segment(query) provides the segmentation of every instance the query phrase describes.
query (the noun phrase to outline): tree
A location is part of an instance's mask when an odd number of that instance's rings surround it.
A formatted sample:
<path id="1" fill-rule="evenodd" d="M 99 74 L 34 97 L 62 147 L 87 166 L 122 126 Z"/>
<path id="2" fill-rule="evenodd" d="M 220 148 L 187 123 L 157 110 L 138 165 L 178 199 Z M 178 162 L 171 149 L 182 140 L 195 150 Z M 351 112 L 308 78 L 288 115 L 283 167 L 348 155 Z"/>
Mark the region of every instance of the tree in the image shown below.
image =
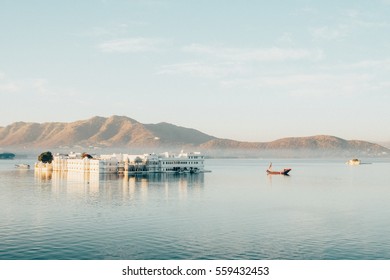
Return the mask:
<path id="1" fill-rule="evenodd" d="M 53 159 L 53 156 L 51 152 L 49 151 L 41 153 L 38 157 L 38 161 L 40 161 L 44 163 L 51 163 Z"/>
<path id="2" fill-rule="evenodd" d="M 15 156 L 15 154 L 11 153 L 1 153 L 0 155 L 0 159 L 13 159 Z"/>
<path id="3" fill-rule="evenodd" d="M 88 157 L 86 158 L 91 159 L 94 157 L 89 154 L 84 152 L 82 155 L 82 158 Z"/>

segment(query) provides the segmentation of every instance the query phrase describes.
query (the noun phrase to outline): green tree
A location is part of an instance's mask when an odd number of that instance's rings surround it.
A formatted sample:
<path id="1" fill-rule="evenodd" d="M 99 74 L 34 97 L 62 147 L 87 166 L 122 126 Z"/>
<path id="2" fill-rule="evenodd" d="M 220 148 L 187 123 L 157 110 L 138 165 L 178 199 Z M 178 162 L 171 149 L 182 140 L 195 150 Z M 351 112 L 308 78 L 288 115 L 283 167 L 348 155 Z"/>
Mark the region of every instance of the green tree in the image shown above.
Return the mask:
<path id="1" fill-rule="evenodd" d="M 89 154 L 84 152 L 82 155 L 82 158 L 88 157 L 86 158 L 91 159 L 94 158 Z"/>
<path id="2" fill-rule="evenodd" d="M 7 152 L 5 153 L 1 153 L 0 155 L 0 159 L 13 159 L 15 156 L 15 154 L 11 153 L 7 153 Z"/>
<path id="3" fill-rule="evenodd" d="M 51 152 L 49 151 L 41 153 L 38 157 L 38 161 L 40 161 L 44 163 L 51 163 L 53 159 L 53 156 Z"/>

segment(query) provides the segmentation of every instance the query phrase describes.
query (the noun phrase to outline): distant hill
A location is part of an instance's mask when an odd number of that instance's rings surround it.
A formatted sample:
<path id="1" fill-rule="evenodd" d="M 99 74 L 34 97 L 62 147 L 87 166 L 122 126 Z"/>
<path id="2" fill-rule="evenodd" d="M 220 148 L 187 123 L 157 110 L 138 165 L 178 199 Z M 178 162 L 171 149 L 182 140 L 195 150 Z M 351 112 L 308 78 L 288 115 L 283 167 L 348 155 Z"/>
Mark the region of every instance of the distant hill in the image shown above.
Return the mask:
<path id="1" fill-rule="evenodd" d="M 76 146 L 87 147 L 91 146 L 98 147 L 148 147 L 171 146 L 197 146 L 215 138 L 196 130 L 173 125 L 168 123 L 150 124 L 143 124 L 133 119 L 122 116 L 112 116 L 108 118 L 100 117 L 95 117 L 85 120 L 68 123 L 35 123 L 17 122 L 5 127 L 0 127 L 0 147 L 22 147 L 27 146 L 35 148 L 47 148 L 70 147 Z"/>
<path id="2" fill-rule="evenodd" d="M 381 145 L 359 140 L 346 140 L 334 136 L 322 135 L 316 135 L 318 136 L 302 137 L 294 137 L 284 138 L 269 142 L 244 142 L 222 139 L 214 139 L 202 144 L 201 147 L 210 150 L 234 150 L 241 154 L 249 155 L 253 153 L 263 156 L 300 157 L 307 157 L 318 156 L 322 157 L 331 156 L 345 157 L 352 156 L 356 157 L 363 156 L 374 157 L 390 156 L 390 149 L 382 146 Z"/>
<path id="3" fill-rule="evenodd" d="M 385 147 L 390 149 L 390 141 L 386 142 L 378 142 L 378 144 Z"/>
<path id="4" fill-rule="evenodd" d="M 113 116 L 106 118 L 97 116 L 90 119 L 67 123 L 52 122 L 44 123 L 37 123 L 17 122 L 4 127 L 0 127 L 0 148 L 20 148 L 27 147 L 31 149 L 68 149 L 117 148 L 153 150 L 172 148 L 177 150 L 184 149 L 193 149 L 206 151 L 210 154 L 227 156 L 232 155 L 257 156 L 267 156 L 272 155 L 289 157 L 300 156 L 390 156 L 390 150 L 380 145 L 360 140 L 346 140 L 332 136 L 322 135 L 307 137 L 293 137 L 280 139 L 270 142 L 245 142 L 219 138 L 211 136 L 194 129 L 182 127 L 167 123 L 149 124 L 143 124 L 133 119 L 123 116 Z"/>

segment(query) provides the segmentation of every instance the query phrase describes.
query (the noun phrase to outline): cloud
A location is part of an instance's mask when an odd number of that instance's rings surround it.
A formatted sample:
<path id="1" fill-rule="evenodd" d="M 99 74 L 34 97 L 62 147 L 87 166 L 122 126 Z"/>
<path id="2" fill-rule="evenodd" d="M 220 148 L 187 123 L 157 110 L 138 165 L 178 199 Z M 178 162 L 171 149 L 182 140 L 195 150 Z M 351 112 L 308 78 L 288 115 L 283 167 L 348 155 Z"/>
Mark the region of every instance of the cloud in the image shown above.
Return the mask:
<path id="1" fill-rule="evenodd" d="M 366 72 L 378 75 L 387 75 L 390 70 L 390 58 L 386 58 L 382 59 L 370 59 L 362 60 L 354 62 L 346 63 L 335 63 L 331 65 L 321 66 L 321 70 L 332 71 L 348 71 L 349 73 L 366 71 Z"/>
<path id="2" fill-rule="evenodd" d="M 190 44 L 179 49 L 188 56 L 190 53 L 192 61 L 165 65 L 159 68 L 157 74 L 162 75 L 187 75 L 197 77 L 220 79 L 225 79 L 228 77 L 238 78 L 244 76 L 252 76 L 256 71 L 263 69 L 267 63 L 303 60 L 315 61 L 323 59 L 324 55 L 321 50 L 310 50 L 298 48 L 280 48 L 276 47 L 270 48 L 237 48 L 219 47 L 201 44 Z M 253 64 L 253 62 L 265 62 L 258 64 Z"/>
<path id="3" fill-rule="evenodd" d="M 248 79 L 237 79 L 225 80 L 221 82 L 221 85 L 227 88 L 243 88 L 255 90 L 263 90 L 266 92 L 272 92 L 287 93 L 292 96 L 300 97 L 317 96 L 315 97 L 326 96 L 347 96 L 368 92 L 374 88 L 375 82 L 373 75 L 363 74 L 319 74 L 295 74 L 276 76 L 260 76 Z"/>
<path id="4" fill-rule="evenodd" d="M 385 21 L 378 21 L 360 20 L 356 20 L 355 23 L 357 25 L 366 28 L 386 28 L 390 27 L 390 23 Z"/>
<path id="5" fill-rule="evenodd" d="M 17 84 L 13 82 L 4 82 L 6 83 L 0 82 L 0 93 L 11 93 L 16 92 L 20 90 L 20 86 Z"/>
<path id="6" fill-rule="evenodd" d="M 34 78 L 12 79 L 8 78 L 4 73 L 0 73 L 0 94 L 13 94 L 29 96 L 51 96 L 49 97 L 58 96 L 68 96 L 72 95 L 74 91 L 70 89 L 54 88 L 50 85 L 48 80 L 43 78 Z"/>
<path id="7" fill-rule="evenodd" d="M 358 10 L 347 10 L 343 12 L 343 19 L 349 19 L 349 22 L 347 24 L 351 27 L 375 28 L 381 28 L 388 27 L 390 26 L 389 22 L 380 19 L 380 15 L 367 12 L 362 12 Z"/>
<path id="8" fill-rule="evenodd" d="M 342 24 L 335 27 L 325 26 L 313 28 L 308 29 L 314 40 L 335 40 L 344 38 L 348 35 L 349 31 L 349 27 L 346 24 Z"/>
<path id="9" fill-rule="evenodd" d="M 128 25 L 126 24 L 115 24 L 115 25 L 107 27 L 95 27 L 88 31 L 81 34 L 83 36 L 97 37 L 112 36 L 121 36 L 125 35 L 128 31 Z"/>
<path id="10" fill-rule="evenodd" d="M 0 92 L 3 93 L 7 93 L 28 92 L 34 92 L 40 94 L 48 94 L 47 81 L 43 79 L 28 79 L 24 80 L 16 80 L 14 81 L 10 80 L 0 81 Z"/>
<path id="11" fill-rule="evenodd" d="M 186 46 L 182 48 L 182 51 L 190 53 L 208 55 L 225 60 L 246 62 L 251 61 L 275 61 L 298 60 L 306 59 L 311 60 L 321 60 L 324 56 L 322 50 L 314 50 L 291 48 L 280 48 L 276 47 L 268 48 L 232 48 L 220 47 L 220 48 L 211 46 L 196 44 L 191 44 L 193 45 Z"/>
<path id="12" fill-rule="evenodd" d="M 354 9 L 349 9 L 340 11 L 335 15 L 330 17 L 328 21 L 333 23 L 333 25 L 329 25 L 314 27 L 309 28 L 309 31 L 314 41 L 326 40 L 330 41 L 343 39 L 347 37 L 354 32 L 358 33 L 362 31 L 362 29 L 377 29 L 390 28 L 390 23 L 386 20 L 382 19 L 383 17 L 379 14 L 366 12 L 365 10 L 364 12 Z"/>
<path id="13" fill-rule="evenodd" d="M 209 78 L 221 78 L 233 74 L 241 74 L 244 70 L 240 65 L 228 63 L 212 63 L 192 62 L 187 63 L 182 63 L 167 65 L 161 67 L 157 74 L 162 75 L 179 74 L 188 74 L 192 76 L 198 77 Z"/>
<path id="14" fill-rule="evenodd" d="M 99 44 L 98 48 L 103 52 L 114 53 L 125 53 L 148 52 L 153 52 L 160 51 L 165 41 L 160 39 L 143 38 L 141 37 L 139 38 L 125 38 L 106 41 L 106 42 Z"/>
<path id="15" fill-rule="evenodd" d="M 149 25 L 149 23 L 142 21 L 126 21 L 126 23 L 114 23 L 103 26 L 98 26 L 92 27 L 72 34 L 78 37 L 97 38 L 117 38 L 124 37 L 128 36 L 130 29 L 137 28 Z"/>
<path id="16" fill-rule="evenodd" d="M 6 93 L 6 94 L 18 92 L 21 88 L 21 86 L 20 82 L 15 81 L 8 79 L 5 73 L 1 72 L 0 73 L 0 94 L 2 93 Z"/>
<path id="17" fill-rule="evenodd" d="M 48 88 L 48 80 L 44 79 L 32 79 L 30 83 L 31 88 L 35 91 L 40 94 L 45 94 L 43 95 L 50 94 L 50 90 Z"/>
<path id="18" fill-rule="evenodd" d="M 347 64 L 343 65 L 344 68 L 349 69 L 366 69 L 370 68 L 372 69 L 374 68 L 383 72 L 385 70 L 390 70 L 390 59 L 385 59 L 377 60 L 371 59 L 373 60 L 365 60 L 354 63 Z"/>
<path id="19" fill-rule="evenodd" d="M 294 43 L 293 36 L 291 33 L 286 32 L 284 33 L 279 37 L 277 41 L 282 44 L 290 44 Z"/>
<path id="20" fill-rule="evenodd" d="M 318 13 L 318 10 L 316 8 L 305 6 L 307 7 L 304 7 L 296 10 L 299 12 L 309 14 L 314 14 Z"/>

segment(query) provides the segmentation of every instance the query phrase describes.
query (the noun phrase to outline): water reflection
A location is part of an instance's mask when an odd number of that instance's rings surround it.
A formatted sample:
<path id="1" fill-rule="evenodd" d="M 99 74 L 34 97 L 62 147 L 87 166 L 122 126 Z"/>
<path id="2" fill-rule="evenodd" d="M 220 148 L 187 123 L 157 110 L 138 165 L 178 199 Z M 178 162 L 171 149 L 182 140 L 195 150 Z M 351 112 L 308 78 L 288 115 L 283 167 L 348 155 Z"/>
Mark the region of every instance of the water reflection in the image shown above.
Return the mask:
<path id="1" fill-rule="evenodd" d="M 0 202 L 2 213 L 0 220 L 0 259 L 151 259 L 361 259 L 390 259 L 390 215 L 389 162 L 352 168 L 344 164 L 325 161 L 299 160 L 294 162 L 291 176 L 268 176 L 255 160 L 213 160 L 213 174 L 156 174 L 132 176 L 103 175 L 83 173 L 48 173 L 20 172 L 11 165 L 0 167 Z"/>
<path id="2" fill-rule="evenodd" d="M 52 171 L 40 170 L 34 170 L 35 180 L 37 183 L 41 183 L 49 181 L 52 179 Z"/>
<path id="3" fill-rule="evenodd" d="M 266 174 L 268 185 L 271 186 L 273 185 L 273 181 L 274 179 L 276 183 L 277 182 L 284 181 L 284 182 L 289 180 L 290 176 L 289 174 L 284 175 L 282 174 Z"/>
<path id="4" fill-rule="evenodd" d="M 188 192 L 191 191 L 192 193 L 200 191 L 204 188 L 204 173 L 186 173 L 182 174 L 168 173 L 156 173 L 152 174 L 131 176 L 123 176 L 123 187 L 128 189 L 130 193 L 135 193 L 138 189 L 141 193 L 145 199 L 149 191 L 154 193 L 159 192 L 159 193 L 163 192 L 165 198 L 168 199 L 171 192 L 175 193 L 175 197 L 177 194 L 179 199 L 183 199 L 187 198 Z"/>
<path id="5" fill-rule="evenodd" d="M 154 193 L 159 193 L 163 192 L 165 197 L 168 197 L 170 192 L 178 193 L 180 198 L 186 198 L 189 190 L 193 193 L 204 188 L 204 173 L 199 173 L 193 174 L 191 173 L 179 174 L 159 173 L 136 175 L 103 174 L 84 172 L 71 172 L 49 171 L 39 171 L 35 173 L 35 180 L 38 184 L 51 182 L 51 192 L 65 192 L 69 194 L 73 194 L 93 196 L 120 197 L 131 197 L 138 195 L 141 199 L 150 196 L 149 192 Z"/>

